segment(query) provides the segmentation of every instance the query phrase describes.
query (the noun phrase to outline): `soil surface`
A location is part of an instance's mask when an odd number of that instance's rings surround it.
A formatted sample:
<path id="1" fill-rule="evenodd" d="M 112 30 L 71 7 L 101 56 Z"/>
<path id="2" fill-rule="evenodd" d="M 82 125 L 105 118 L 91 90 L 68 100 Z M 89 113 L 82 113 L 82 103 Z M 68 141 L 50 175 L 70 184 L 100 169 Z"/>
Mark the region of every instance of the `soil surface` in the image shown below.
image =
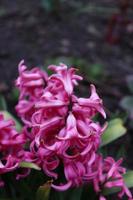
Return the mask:
<path id="1" fill-rule="evenodd" d="M 122 97 L 129 94 L 129 92 L 127 88 L 125 79 L 128 74 L 133 74 L 133 37 L 128 33 L 124 35 L 121 42 L 115 45 L 111 45 L 106 42 L 105 37 L 107 30 L 109 20 L 112 14 L 119 11 L 115 0 L 100 0 L 89 1 L 85 0 L 79 1 L 71 1 L 71 3 L 64 2 L 62 6 L 58 11 L 51 13 L 46 12 L 41 3 L 41 1 L 31 0 L 26 1 L 22 0 L 0 0 L 0 78 L 0 92 L 8 92 L 13 83 L 14 80 L 17 76 L 17 67 L 20 60 L 25 59 L 27 65 L 32 66 L 45 66 L 46 61 L 51 59 L 65 57 L 72 57 L 76 59 L 84 59 L 88 64 L 88 69 L 94 64 L 99 64 L 104 66 L 104 72 L 106 75 L 106 79 L 97 80 L 96 84 L 99 90 L 100 95 L 103 96 L 104 102 L 108 115 L 116 111 L 120 111 L 119 103 Z M 133 168 L 133 131 L 129 130 L 128 135 L 117 141 L 112 153 L 119 150 L 119 147 L 124 144 L 126 151 L 126 159 L 128 167 Z M 81 93 L 87 95 L 88 89 L 88 84 L 92 81 L 84 74 L 86 81 L 82 83 L 79 89 Z M 129 9 L 128 16 L 130 20 L 133 19 L 131 6 Z"/>

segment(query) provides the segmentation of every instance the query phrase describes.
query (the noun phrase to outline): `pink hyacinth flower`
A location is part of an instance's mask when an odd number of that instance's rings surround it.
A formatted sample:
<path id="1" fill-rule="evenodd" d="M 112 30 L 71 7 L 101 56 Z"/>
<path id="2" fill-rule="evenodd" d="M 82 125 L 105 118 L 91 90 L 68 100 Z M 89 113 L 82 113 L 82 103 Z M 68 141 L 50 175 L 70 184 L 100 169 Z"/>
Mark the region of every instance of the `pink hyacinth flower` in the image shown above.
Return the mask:
<path id="1" fill-rule="evenodd" d="M 67 66 L 63 64 L 60 64 L 60 66 L 52 65 L 51 64 L 48 68 L 56 72 L 58 74 L 52 75 L 50 76 L 50 80 L 51 79 L 59 80 L 64 87 L 64 90 L 69 94 L 67 95 L 71 95 L 73 92 L 74 85 L 75 85 L 79 84 L 77 82 L 78 80 L 82 80 L 82 77 L 77 75 L 75 75 L 75 73 L 76 69 L 73 68 L 67 69 Z"/>
<path id="2" fill-rule="evenodd" d="M 77 97 L 74 93 L 74 88 L 83 77 L 76 75 L 76 69 L 72 68 L 68 68 L 65 64 L 60 64 L 59 66 L 51 65 L 48 68 L 55 72 L 55 73 L 47 77 L 46 73 L 37 68 L 31 70 L 27 70 L 23 62 L 19 65 L 19 77 L 16 83 L 20 91 L 20 97 L 16 109 L 25 126 L 24 131 L 30 145 L 30 153 L 25 154 L 25 159 L 29 160 L 34 158 L 34 160 L 39 167 L 41 167 L 46 175 L 55 180 L 60 178 L 60 167 L 63 167 L 64 179 L 64 183 L 59 183 L 57 186 L 54 181 L 51 186 L 57 190 L 62 191 L 66 190 L 72 187 L 78 187 L 84 184 L 84 183 L 93 184 L 95 192 L 99 195 L 99 200 L 103 200 L 107 199 L 101 193 L 104 188 L 118 187 L 122 189 L 118 194 L 118 198 L 122 198 L 125 193 L 130 200 L 131 200 L 132 196 L 125 184 L 122 176 L 125 172 L 125 169 L 119 165 L 121 165 L 121 160 L 115 162 L 113 158 L 110 157 L 104 158 L 97 153 L 101 143 L 101 136 L 107 125 L 101 126 L 100 123 L 93 120 L 96 114 L 99 113 L 106 119 L 106 113 L 105 113 L 102 100 L 97 93 L 94 85 L 90 85 L 91 94 L 89 98 L 85 98 Z"/>

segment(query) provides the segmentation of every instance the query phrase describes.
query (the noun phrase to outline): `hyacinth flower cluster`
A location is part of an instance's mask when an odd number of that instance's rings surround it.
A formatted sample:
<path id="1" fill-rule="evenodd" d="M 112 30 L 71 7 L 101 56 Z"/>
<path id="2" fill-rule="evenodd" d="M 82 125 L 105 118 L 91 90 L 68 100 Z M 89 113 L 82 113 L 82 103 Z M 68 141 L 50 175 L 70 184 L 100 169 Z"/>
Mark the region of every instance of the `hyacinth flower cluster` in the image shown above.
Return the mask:
<path id="1" fill-rule="evenodd" d="M 25 133 L 24 135 L 22 130 L 21 134 L 17 132 L 15 128 L 15 123 L 12 119 L 10 120 L 5 120 L 3 114 L 0 114 L 0 175 L 16 170 L 19 168 L 19 164 L 23 161 L 27 161 L 29 162 L 33 160 L 33 158 L 32 153 L 29 152 L 24 150 L 24 145 L 26 141 Z M 22 177 L 24 177 L 31 171 L 28 169 L 24 169 L 17 173 L 16 179 L 18 179 Z M 4 182 L 0 176 L 0 179 L 0 186 L 4 186 Z"/>
<path id="2" fill-rule="evenodd" d="M 64 64 L 60 64 L 59 66 L 51 65 L 47 67 L 55 73 L 49 76 L 45 72 L 38 68 L 34 68 L 28 71 L 23 60 L 19 65 L 19 76 L 16 82 L 16 85 L 20 92 L 19 102 L 16 108 L 18 114 L 21 118 L 25 126 L 25 133 L 30 142 L 30 152 L 35 155 L 36 162 L 43 170 L 45 174 L 55 180 L 52 184 L 52 187 L 60 191 L 66 190 L 74 186 L 78 187 L 86 183 L 93 184 L 95 192 L 99 195 L 100 200 L 104 200 L 106 199 L 102 194 L 103 189 L 106 188 L 118 187 L 121 189 L 118 195 L 121 199 L 125 193 L 130 200 L 131 200 L 132 196 L 125 184 L 122 176 L 125 172 L 125 169 L 121 165 L 122 159 L 115 162 L 113 158 L 109 157 L 104 159 L 98 152 L 99 147 L 101 143 L 101 136 L 106 128 L 106 124 L 102 127 L 99 122 L 95 122 L 93 119 L 98 112 L 106 119 L 106 115 L 103 106 L 102 101 L 97 93 L 94 85 L 90 85 L 91 95 L 87 98 L 80 98 L 75 95 L 74 88 L 82 78 L 82 77 L 76 74 L 76 68 L 69 68 Z M 60 179 L 60 174 L 59 170 L 62 166 L 65 179 L 65 183 L 56 184 L 56 180 Z"/>
<path id="3" fill-rule="evenodd" d="M 90 97 L 86 98 L 80 98 L 75 95 L 74 89 L 82 79 L 82 77 L 76 74 L 76 68 L 69 68 L 64 64 L 60 64 L 59 66 L 51 65 L 48 68 L 54 72 L 52 75 L 48 76 L 47 73 L 39 68 L 34 68 L 29 71 L 22 60 L 19 65 L 19 76 L 16 81 L 16 85 L 20 92 L 19 99 L 16 109 L 18 115 L 22 121 L 24 126 L 20 135 L 16 134 L 16 143 L 12 145 L 12 139 L 8 139 L 8 134 L 13 131 L 12 126 L 10 128 L 11 131 L 6 132 L 5 136 L 5 140 L 11 146 L 14 146 L 15 150 L 8 152 L 6 157 L 5 172 L 13 170 L 18 167 L 21 160 L 31 161 L 38 165 L 44 172 L 49 177 L 53 180 L 51 185 L 55 190 L 63 191 L 73 187 L 79 187 L 85 184 L 93 185 L 95 191 L 99 197 L 99 200 L 107 200 L 101 192 L 106 188 L 118 187 L 120 190 L 117 195 L 121 199 L 125 194 L 129 200 L 132 200 L 132 195 L 124 183 L 123 175 L 126 170 L 121 165 L 122 160 L 120 159 L 116 163 L 112 157 L 103 158 L 101 154 L 98 152 L 101 142 L 101 137 L 107 125 L 101 126 L 99 122 L 94 121 L 94 118 L 98 113 L 106 119 L 106 115 L 104 110 L 102 101 L 97 93 L 94 85 L 90 85 Z M 23 149 L 22 147 L 25 142 L 28 142 L 29 146 L 28 152 Z M 11 155 L 11 160 L 11 162 L 7 162 Z M 15 153 L 20 151 L 20 155 Z M 65 180 L 60 182 L 61 179 Z M 1 151 L 4 152 L 3 148 Z"/>

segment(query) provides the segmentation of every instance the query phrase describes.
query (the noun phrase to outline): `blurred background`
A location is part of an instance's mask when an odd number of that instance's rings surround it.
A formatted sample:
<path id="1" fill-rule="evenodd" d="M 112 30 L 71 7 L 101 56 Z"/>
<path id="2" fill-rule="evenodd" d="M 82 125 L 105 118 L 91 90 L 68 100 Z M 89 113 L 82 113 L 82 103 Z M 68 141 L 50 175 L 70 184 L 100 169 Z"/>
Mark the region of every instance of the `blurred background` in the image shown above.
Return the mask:
<path id="1" fill-rule="evenodd" d="M 49 64 L 58 64 L 64 62 L 70 66 L 74 66 L 79 69 L 79 73 L 83 75 L 84 79 L 78 88 L 79 95 L 88 96 L 89 83 L 94 83 L 96 86 L 100 95 L 103 99 L 108 118 L 120 117 L 123 121 L 127 129 L 128 134 L 116 141 L 114 145 L 109 145 L 110 154 L 116 154 L 116 150 L 125 159 L 127 167 L 133 168 L 133 82 L 133 0 L 56 0 L 0 0 L 0 93 L 2 106 L 6 103 L 9 110 L 14 113 L 13 108 L 16 102 L 16 92 L 13 87 L 14 81 L 17 76 L 18 63 L 24 59 L 29 68 L 37 66 L 46 69 Z"/>

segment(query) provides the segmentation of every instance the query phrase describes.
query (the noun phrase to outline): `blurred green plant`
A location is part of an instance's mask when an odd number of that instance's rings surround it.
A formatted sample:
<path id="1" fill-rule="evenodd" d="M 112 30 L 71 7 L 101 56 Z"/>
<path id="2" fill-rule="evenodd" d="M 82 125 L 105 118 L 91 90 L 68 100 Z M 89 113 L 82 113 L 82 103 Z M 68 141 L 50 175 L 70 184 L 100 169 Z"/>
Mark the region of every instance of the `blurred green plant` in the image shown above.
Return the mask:
<path id="1" fill-rule="evenodd" d="M 3 95 L 0 95 L 0 110 L 7 110 L 7 106 L 5 98 Z"/>
<path id="2" fill-rule="evenodd" d="M 18 101 L 19 93 L 18 88 L 17 90 L 14 86 L 14 89 L 13 87 L 9 95 L 9 96 L 12 101 L 17 102 Z"/>
<path id="3" fill-rule="evenodd" d="M 56 13 L 60 10 L 61 4 L 65 1 L 63 0 L 41 0 L 41 4 L 44 9 L 48 12 L 50 13 L 53 12 L 54 13 L 55 12 Z"/>
<path id="4" fill-rule="evenodd" d="M 133 119 L 133 75 L 130 75 L 126 77 L 127 86 L 129 90 L 129 92 L 132 94 L 124 97 L 123 97 L 121 101 L 120 100 L 120 105 L 128 114 L 130 119 Z"/>
<path id="5" fill-rule="evenodd" d="M 47 182 L 43 185 L 38 188 L 36 195 L 36 199 L 39 200 L 48 200 L 49 198 L 51 187 L 51 182 L 49 181 Z"/>

